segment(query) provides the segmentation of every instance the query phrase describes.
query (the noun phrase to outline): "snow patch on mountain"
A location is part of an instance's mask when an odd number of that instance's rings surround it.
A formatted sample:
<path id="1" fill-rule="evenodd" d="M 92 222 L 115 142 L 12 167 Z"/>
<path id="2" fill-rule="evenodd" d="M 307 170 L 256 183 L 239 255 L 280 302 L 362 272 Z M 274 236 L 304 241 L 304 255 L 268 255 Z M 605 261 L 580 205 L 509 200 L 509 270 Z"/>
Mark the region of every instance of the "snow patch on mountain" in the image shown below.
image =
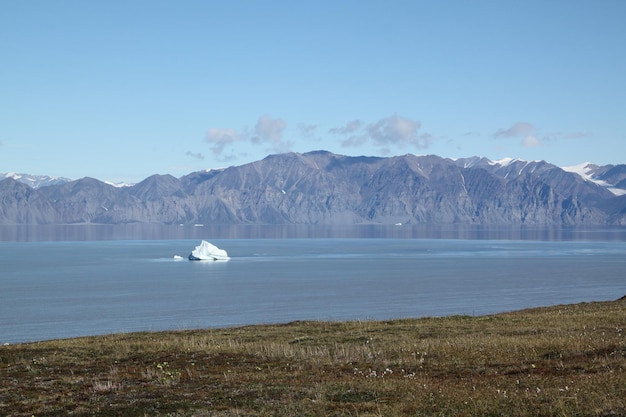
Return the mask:
<path id="1" fill-rule="evenodd" d="M 598 166 L 589 162 L 584 162 L 577 165 L 562 167 L 564 171 L 575 173 L 579 175 L 584 178 L 593 182 L 592 174 L 598 167 Z"/>
<path id="2" fill-rule="evenodd" d="M 102 181 L 106 184 L 118 188 L 131 187 L 135 185 L 134 183 L 119 182 L 115 182 L 104 180 L 106 181 Z"/>
<path id="3" fill-rule="evenodd" d="M 626 190 L 619 188 L 614 187 L 613 185 L 603 180 L 596 179 L 594 174 L 600 167 L 597 165 L 590 162 L 583 162 L 583 163 L 571 166 L 561 167 L 564 171 L 573 173 L 577 174 L 586 180 L 594 183 L 606 188 L 616 196 L 626 195 Z"/>
<path id="4" fill-rule="evenodd" d="M 9 178 L 27 185 L 34 189 L 36 189 L 47 186 L 61 184 L 72 181 L 70 179 L 62 177 L 58 177 L 43 175 L 24 174 L 24 173 L 9 172 L 4 174 L 0 173 L 0 180 Z"/>
<path id="5" fill-rule="evenodd" d="M 520 161 L 519 159 L 509 158 L 511 157 L 507 157 L 499 160 L 491 161 L 490 160 L 490 165 L 498 165 L 504 167 L 505 167 L 515 162 Z"/>

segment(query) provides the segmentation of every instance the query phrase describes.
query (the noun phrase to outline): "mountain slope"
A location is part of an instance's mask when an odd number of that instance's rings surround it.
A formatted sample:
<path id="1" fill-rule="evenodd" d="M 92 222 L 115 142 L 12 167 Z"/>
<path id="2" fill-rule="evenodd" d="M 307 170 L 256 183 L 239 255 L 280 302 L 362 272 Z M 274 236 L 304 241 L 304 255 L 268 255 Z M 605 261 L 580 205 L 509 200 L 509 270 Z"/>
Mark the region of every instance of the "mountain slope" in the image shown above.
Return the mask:
<path id="1" fill-rule="evenodd" d="M 626 202 L 611 191 L 624 181 L 622 166 L 596 169 L 594 177 L 563 169 L 543 161 L 502 160 L 494 161 L 478 157 L 452 160 L 436 156 L 350 157 L 322 151 L 271 155 L 259 161 L 219 170 L 197 172 L 178 179 L 168 175 L 154 175 L 131 187 L 115 187 L 91 178 L 35 189 L 22 185 L 17 194 L 15 180 L 0 181 L 0 224 L 81 223 L 130 223 L 311 224 L 350 224 L 369 223 L 392 224 L 498 224 L 577 225 L 626 224 Z"/>
<path id="2" fill-rule="evenodd" d="M 8 178 L 0 181 L 0 224 L 32 224 L 61 223 L 63 219 L 49 199 L 36 190 L 23 183 L 12 178 Z"/>

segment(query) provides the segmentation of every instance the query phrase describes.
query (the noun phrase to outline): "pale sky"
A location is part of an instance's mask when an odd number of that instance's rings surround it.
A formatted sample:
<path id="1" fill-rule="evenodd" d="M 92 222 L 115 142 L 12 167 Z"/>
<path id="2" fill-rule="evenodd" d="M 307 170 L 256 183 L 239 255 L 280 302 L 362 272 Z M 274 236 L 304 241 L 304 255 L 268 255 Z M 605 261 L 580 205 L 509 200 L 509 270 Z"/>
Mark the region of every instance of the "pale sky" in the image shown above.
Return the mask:
<path id="1" fill-rule="evenodd" d="M 626 162 L 626 0 L 542 0 L 538 1 L 476 0 L 442 1 L 396 0 L 234 1 L 0 0 L 0 171 L 82 178 L 88 175 L 102 180 L 136 182 L 156 173 L 179 177 L 198 170 L 244 164 L 277 152 L 325 150 L 341 154 L 379 156 L 435 154 L 444 157 L 484 156 L 495 160 L 507 157 L 546 161 L 563 166 L 589 161 L 604 165 Z"/>

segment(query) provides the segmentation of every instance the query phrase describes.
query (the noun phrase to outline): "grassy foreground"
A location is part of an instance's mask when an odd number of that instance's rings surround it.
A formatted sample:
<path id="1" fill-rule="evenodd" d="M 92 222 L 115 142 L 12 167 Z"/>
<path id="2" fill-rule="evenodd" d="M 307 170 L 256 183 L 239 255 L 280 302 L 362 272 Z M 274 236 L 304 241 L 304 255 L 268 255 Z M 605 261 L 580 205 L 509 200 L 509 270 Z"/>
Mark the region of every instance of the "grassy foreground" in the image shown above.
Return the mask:
<path id="1" fill-rule="evenodd" d="M 107 415 L 112 416 L 561 416 L 626 416 L 626 301 L 559 306 L 480 317 L 461 316 L 373 322 L 296 322 L 288 324 L 222 329 L 112 335 L 5 346 L 0 346 L 0 415 L 15 416 Z"/>

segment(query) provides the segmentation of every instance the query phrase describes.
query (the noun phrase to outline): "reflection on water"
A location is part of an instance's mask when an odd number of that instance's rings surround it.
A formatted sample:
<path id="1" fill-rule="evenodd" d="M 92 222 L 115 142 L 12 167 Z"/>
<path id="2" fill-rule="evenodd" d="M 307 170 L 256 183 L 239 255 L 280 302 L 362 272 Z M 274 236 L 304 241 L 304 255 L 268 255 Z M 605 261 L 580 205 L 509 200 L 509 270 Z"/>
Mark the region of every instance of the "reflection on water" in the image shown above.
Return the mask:
<path id="1" fill-rule="evenodd" d="M 28 226 L 24 225 L 0 226 L 0 241 L 30 242 L 41 241 L 88 241 L 111 240 L 162 240 L 185 239 L 262 239 L 299 238 L 376 238 L 417 239 L 421 238 L 438 239 L 494 240 L 587 241 L 626 241 L 626 227 L 599 227 L 595 228 L 516 226 L 441 225 L 403 225 L 399 226 L 381 225 L 348 225 L 344 226 L 304 225 L 159 225 L 152 224 L 89 225 L 48 225 Z"/>

